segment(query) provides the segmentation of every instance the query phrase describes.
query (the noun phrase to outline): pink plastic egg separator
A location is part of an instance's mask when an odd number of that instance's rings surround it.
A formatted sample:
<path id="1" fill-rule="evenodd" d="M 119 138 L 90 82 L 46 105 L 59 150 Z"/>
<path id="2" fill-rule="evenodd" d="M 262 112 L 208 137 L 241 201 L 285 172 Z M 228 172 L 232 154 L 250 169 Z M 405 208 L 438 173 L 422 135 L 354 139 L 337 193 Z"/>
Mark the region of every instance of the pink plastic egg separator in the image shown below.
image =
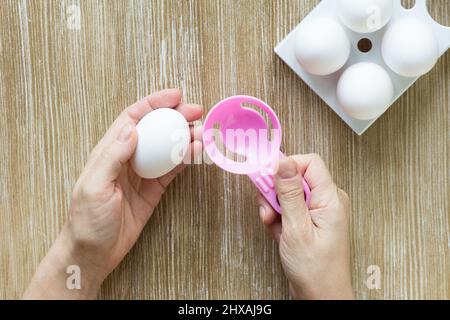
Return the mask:
<path id="1" fill-rule="evenodd" d="M 256 98 L 248 96 L 233 96 L 220 102 L 210 110 L 205 120 L 203 138 L 204 147 L 210 159 L 218 166 L 224 170 L 236 174 L 247 174 L 276 212 L 281 213 L 281 209 L 275 189 L 274 178 L 280 158 L 286 156 L 280 151 L 282 134 L 280 122 L 274 111 L 264 102 Z M 310 195 L 310 189 L 307 183 L 303 179 L 303 186 L 306 203 L 309 207 Z M 268 120 L 263 117 L 263 113 Z"/>

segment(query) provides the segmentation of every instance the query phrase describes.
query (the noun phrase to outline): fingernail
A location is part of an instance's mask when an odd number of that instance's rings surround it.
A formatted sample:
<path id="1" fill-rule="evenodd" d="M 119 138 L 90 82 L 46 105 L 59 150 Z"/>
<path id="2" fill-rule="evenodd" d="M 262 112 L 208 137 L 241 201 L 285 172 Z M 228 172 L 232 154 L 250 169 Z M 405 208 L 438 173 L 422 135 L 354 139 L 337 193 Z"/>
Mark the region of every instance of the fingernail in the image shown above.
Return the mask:
<path id="1" fill-rule="evenodd" d="M 281 179 L 290 179 L 294 177 L 298 174 L 297 168 L 297 164 L 293 160 L 287 159 L 282 159 L 279 164 L 279 166 L 277 174 Z"/>
<path id="2" fill-rule="evenodd" d="M 126 124 L 122 129 L 118 137 L 118 139 L 120 142 L 124 142 L 128 141 L 131 135 L 132 131 L 132 125 L 130 124 Z"/>
<path id="3" fill-rule="evenodd" d="M 264 207 L 262 206 L 260 206 L 259 209 L 259 214 L 260 218 L 264 223 L 265 219 L 266 211 Z"/>

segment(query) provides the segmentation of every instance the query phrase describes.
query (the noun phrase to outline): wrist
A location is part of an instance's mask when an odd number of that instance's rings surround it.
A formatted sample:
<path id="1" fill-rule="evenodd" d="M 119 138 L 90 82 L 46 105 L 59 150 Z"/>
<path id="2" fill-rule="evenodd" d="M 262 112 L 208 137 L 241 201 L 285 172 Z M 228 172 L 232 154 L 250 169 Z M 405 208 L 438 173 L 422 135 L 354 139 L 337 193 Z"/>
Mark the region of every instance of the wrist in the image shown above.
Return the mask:
<path id="1" fill-rule="evenodd" d="M 53 247 L 51 248 L 50 253 L 53 253 L 57 259 L 61 260 L 61 266 L 65 268 L 67 277 L 72 273 L 66 270 L 70 267 L 73 267 L 69 269 L 79 270 L 81 275 L 81 293 L 85 293 L 91 296 L 95 291 L 95 295 L 104 280 L 108 274 L 101 261 L 98 261 L 98 256 L 82 243 L 73 236 L 68 224 L 66 224 L 60 234 Z"/>
<path id="2" fill-rule="evenodd" d="M 80 244 L 73 240 L 66 224 L 57 239 L 39 266 L 29 286 L 24 295 L 24 299 L 95 299 L 98 291 L 107 274 L 100 268 L 83 252 L 83 248 Z"/>
<path id="3" fill-rule="evenodd" d="M 308 288 L 292 285 L 290 285 L 290 290 L 292 298 L 298 300 L 355 300 L 355 296 L 352 285 L 351 284 L 343 285 L 338 287 L 328 288 L 322 288 L 316 284 L 316 285 Z"/>

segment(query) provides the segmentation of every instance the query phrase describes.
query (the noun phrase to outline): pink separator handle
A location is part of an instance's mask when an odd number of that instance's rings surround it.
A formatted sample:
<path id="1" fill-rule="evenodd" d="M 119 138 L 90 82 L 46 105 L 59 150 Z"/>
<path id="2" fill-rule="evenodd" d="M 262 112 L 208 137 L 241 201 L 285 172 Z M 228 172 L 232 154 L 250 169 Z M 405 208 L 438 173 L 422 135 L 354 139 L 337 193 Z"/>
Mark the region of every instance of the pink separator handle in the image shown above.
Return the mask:
<path id="1" fill-rule="evenodd" d="M 261 171 L 248 175 L 249 177 L 265 198 L 277 213 L 281 214 L 281 209 L 275 189 L 275 185 L 274 176 L 268 172 L 262 172 Z M 302 179 L 305 201 L 308 208 L 310 204 L 311 191 L 309 187 L 305 180 Z M 284 157 L 286 156 L 280 152 L 281 156 Z"/>

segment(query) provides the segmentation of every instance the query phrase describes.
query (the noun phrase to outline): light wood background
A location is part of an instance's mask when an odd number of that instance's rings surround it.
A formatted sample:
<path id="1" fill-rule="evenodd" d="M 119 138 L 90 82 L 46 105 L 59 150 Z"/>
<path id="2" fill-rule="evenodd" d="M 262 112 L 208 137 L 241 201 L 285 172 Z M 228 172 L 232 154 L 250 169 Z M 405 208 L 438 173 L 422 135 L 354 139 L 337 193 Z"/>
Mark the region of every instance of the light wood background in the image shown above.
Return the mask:
<path id="1" fill-rule="evenodd" d="M 359 298 L 430 298 L 450 299 L 449 179 L 450 103 L 450 55 L 446 54 L 432 71 L 425 76 L 361 137 L 353 133 L 273 52 L 274 46 L 320 1 L 316 0 L 271 1 L 267 0 L 182 0 L 178 1 L 48 0 L 36 1 L 0 0 L 0 298 L 20 298 L 38 263 L 55 238 L 66 217 L 72 188 L 92 148 L 122 109 L 146 94 L 167 87 L 181 87 L 186 101 L 200 103 L 207 109 L 223 98 L 237 94 L 254 95 L 268 102 L 277 111 L 284 128 L 284 150 L 290 154 L 316 152 L 323 156 L 337 182 L 351 196 L 351 237 L 354 286 Z M 101 291 L 100 298 L 288 298 L 287 287 L 275 246 L 259 222 L 254 198 L 255 190 L 248 179 L 224 173 L 214 166 L 198 165 L 189 168 L 174 182 L 135 247 L 121 265 L 106 281 Z M 450 25 L 450 1 L 431 0 L 431 14 L 443 24 Z M 365 286 L 369 265 L 378 265 L 383 273 L 381 290 L 370 290 Z M 67 26 L 67 9 L 72 3 L 81 7 L 81 30 L 70 30 Z"/>

